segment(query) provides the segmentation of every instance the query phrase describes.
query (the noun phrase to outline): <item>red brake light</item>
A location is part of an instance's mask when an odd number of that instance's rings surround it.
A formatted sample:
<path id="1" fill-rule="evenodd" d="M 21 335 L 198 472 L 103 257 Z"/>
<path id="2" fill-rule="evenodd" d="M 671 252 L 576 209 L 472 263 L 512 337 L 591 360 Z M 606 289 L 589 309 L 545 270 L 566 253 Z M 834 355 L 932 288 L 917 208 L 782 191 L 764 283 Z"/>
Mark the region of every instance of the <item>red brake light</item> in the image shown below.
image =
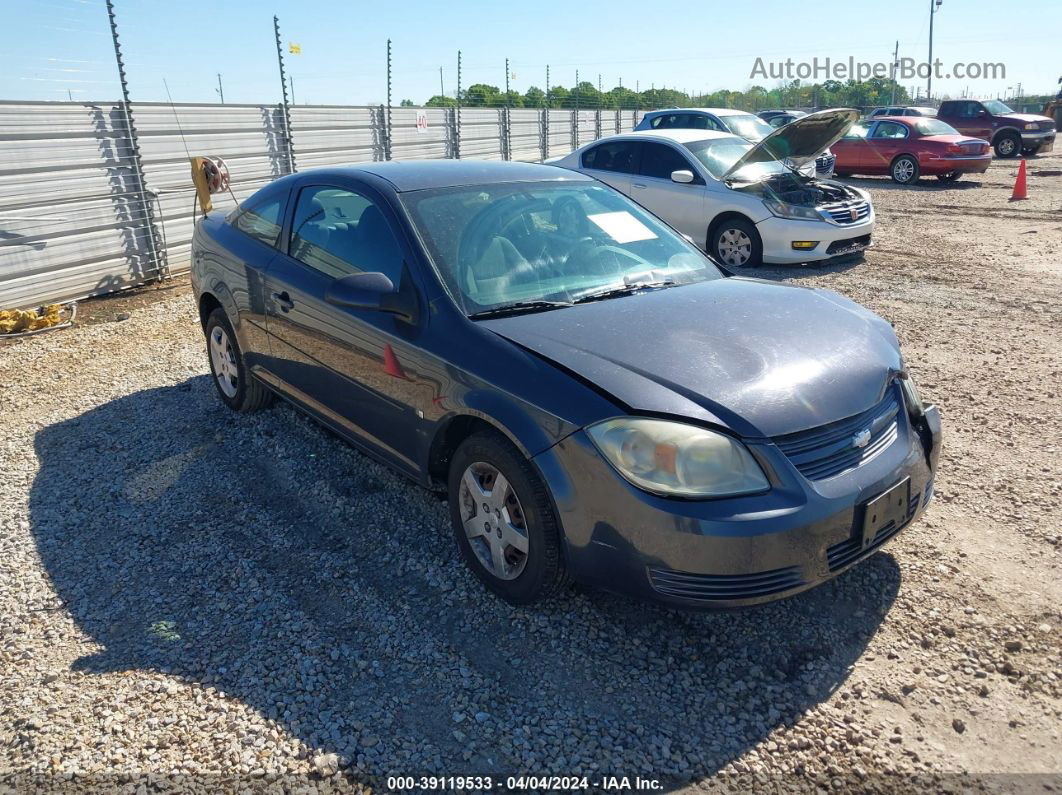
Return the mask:
<path id="1" fill-rule="evenodd" d="M 947 153 L 960 154 L 964 151 L 962 147 L 957 144 L 951 143 L 946 146 Z"/>

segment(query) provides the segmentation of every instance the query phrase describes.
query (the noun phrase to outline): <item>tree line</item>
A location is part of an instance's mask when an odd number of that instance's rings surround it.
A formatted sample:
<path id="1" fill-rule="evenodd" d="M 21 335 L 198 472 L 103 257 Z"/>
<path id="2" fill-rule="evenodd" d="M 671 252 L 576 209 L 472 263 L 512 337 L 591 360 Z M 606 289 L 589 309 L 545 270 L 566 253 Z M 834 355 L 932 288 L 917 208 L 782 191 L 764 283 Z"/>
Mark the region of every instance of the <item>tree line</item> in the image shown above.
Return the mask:
<path id="1" fill-rule="evenodd" d="M 753 85 L 743 91 L 719 90 L 710 93 L 692 94 L 669 88 L 652 88 L 639 92 L 624 86 L 618 86 L 603 92 L 587 80 L 569 88 L 560 85 L 551 87 L 548 92 L 537 86 L 532 86 L 522 93 L 479 82 L 460 91 L 461 107 L 570 108 L 603 109 L 647 109 L 673 107 L 725 107 L 753 111 L 777 107 L 866 107 L 893 104 L 910 104 L 912 99 L 905 88 L 889 78 L 873 78 L 866 81 L 827 81 L 807 85 L 798 80 L 785 82 L 775 88 Z M 429 107 L 454 107 L 458 98 L 436 94 L 424 104 Z M 402 105 L 413 105 L 411 100 L 403 100 Z"/>

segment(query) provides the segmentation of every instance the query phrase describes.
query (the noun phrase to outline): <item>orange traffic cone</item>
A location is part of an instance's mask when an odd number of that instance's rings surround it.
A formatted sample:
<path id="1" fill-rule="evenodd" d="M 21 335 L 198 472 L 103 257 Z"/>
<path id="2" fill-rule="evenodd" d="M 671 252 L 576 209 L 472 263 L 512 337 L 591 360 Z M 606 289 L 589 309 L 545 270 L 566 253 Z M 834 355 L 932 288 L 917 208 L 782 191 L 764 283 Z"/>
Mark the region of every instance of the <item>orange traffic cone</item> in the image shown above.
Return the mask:
<path id="1" fill-rule="evenodd" d="M 384 370 L 387 375 L 398 378 L 408 379 L 396 356 L 390 344 L 385 344 L 384 352 Z"/>
<path id="2" fill-rule="evenodd" d="M 1022 158 L 1012 195 L 1010 201 L 1028 199 L 1027 193 L 1026 170 L 1026 160 Z"/>

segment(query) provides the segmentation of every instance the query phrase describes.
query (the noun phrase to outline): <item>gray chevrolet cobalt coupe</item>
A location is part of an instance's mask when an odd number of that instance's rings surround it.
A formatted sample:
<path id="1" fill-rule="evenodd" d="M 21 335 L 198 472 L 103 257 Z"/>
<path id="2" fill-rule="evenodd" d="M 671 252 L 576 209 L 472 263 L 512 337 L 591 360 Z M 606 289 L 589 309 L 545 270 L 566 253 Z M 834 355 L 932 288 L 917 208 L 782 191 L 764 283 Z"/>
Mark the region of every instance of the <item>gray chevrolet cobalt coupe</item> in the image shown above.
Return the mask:
<path id="1" fill-rule="evenodd" d="M 260 409 L 279 394 L 351 442 L 423 486 L 447 492 L 455 539 L 467 564 L 488 588 L 512 603 L 528 604 L 550 593 L 568 578 L 685 606 L 737 607 L 786 597 L 825 581 L 873 553 L 919 515 L 930 500 L 941 435 L 938 410 L 924 404 L 908 374 L 890 323 L 833 292 L 729 276 L 687 240 L 618 192 L 584 175 L 550 166 L 468 161 L 378 163 L 298 173 L 268 184 L 228 216 L 213 212 L 197 224 L 192 247 L 193 284 L 219 398 L 237 412 Z"/>

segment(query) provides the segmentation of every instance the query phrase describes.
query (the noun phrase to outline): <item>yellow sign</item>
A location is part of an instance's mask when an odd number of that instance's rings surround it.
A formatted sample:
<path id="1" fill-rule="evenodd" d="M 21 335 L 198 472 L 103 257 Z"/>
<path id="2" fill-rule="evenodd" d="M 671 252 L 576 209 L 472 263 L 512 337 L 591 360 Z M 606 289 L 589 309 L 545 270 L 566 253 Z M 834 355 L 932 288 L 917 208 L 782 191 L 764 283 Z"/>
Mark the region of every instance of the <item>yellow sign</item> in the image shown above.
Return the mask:
<path id="1" fill-rule="evenodd" d="M 289 53 L 296 55 L 301 54 L 301 45 L 289 42 Z"/>

